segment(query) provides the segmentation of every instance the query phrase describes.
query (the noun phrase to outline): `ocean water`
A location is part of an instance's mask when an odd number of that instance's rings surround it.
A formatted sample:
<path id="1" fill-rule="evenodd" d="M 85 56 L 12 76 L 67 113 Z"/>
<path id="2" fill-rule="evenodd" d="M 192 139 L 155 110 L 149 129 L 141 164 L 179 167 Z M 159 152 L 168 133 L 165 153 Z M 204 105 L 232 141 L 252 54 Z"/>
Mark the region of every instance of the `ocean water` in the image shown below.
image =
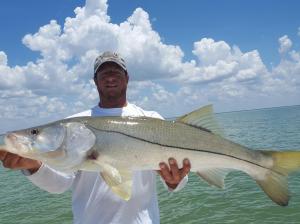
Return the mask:
<path id="1" fill-rule="evenodd" d="M 249 176 L 240 172 L 232 172 L 226 178 L 225 182 L 226 188 L 222 190 L 210 186 L 193 173 L 189 177 L 189 182 L 183 190 L 177 193 L 169 194 L 158 180 L 158 191 L 161 216 L 161 223 L 170 223 L 174 224 L 181 223 L 191 224 L 208 223 L 300 223 L 300 173 L 295 173 L 289 177 L 289 187 L 292 194 L 289 206 L 285 207 L 278 206 L 272 202 Z M 227 138 L 251 148 L 256 149 L 289 150 L 294 149 L 300 151 L 300 106 L 283 107 L 216 114 L 224 130 Z M 0 224 L 22 223 L 26 224 L 51 223 L 72 223 L 71 200 L 70 192 L 58 195 L 49 194 L 35 187 L 19 172 L 7 170 L 0 166 Z"/>

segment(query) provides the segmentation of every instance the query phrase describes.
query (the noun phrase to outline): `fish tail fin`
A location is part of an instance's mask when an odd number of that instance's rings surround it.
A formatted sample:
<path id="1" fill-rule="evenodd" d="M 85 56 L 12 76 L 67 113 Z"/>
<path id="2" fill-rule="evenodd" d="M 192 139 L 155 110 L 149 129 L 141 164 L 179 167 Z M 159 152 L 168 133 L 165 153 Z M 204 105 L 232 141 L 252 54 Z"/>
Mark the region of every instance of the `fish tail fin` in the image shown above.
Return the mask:
<path id="1" fill-rule="evenodd" d="M 300 151 L 287 151 L 283 152 L 269 151 L 262 152 L 272 157 L 273 161 L 273 166 L 263 179 L 257 179 L 256 182 L 260 185 L 263 190 L 273 201 L 282 206 L 287 206 L 290 198 L 290 194 L 288 188 L 288 183 L 287 178 L 289 173 L 300 170 Z"/>
<path id="2" fill-rule="evenodd" d="M 273 164 L 274 169 L 287 175 L 292 172 L 299 170 L 300 170 L 300 150 L 298 151 L 291 151 L 275 152 L 277 151 L 270 152 L 274 162 L 274 166 Z"/>

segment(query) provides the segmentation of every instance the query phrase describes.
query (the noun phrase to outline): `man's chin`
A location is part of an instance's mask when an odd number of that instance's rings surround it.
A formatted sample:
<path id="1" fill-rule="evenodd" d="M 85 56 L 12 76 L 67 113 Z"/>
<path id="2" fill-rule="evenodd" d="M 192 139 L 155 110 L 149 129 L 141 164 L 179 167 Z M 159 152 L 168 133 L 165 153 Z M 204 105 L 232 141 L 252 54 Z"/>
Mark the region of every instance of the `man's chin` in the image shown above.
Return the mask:
<path id="1" fill-rule="evenodd" d="M 106 89 L 105 91 L 101 91 L 101 95 L 106 98 L 111 100 L 115 100 L 120 98 L 124 95 L 127 95 L 121 91 L 119 90 L 121 89 L 116 89 L 112 88 L 110 89 Z"/>

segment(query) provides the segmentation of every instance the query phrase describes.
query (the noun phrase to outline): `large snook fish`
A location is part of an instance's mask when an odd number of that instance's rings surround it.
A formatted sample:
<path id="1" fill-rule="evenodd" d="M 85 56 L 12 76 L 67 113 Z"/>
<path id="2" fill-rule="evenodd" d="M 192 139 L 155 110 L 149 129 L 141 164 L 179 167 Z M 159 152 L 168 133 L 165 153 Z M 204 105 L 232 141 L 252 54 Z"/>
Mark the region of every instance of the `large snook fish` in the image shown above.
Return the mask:
<path id="1" fill-rule="evenodd" d="M 271 199 L 278 204 L 283 206 L 287 205 L 290 198 L 287 183 L 287 175 L 292 171 L 298 170 L 300 165 L 300 152 L 294 151 L 287 151 L 281 152 L 252 150 L 221 137 L 220 130 L 213 117 L 212 106 L 207 106 L 179 118 L 175 121 L 166 121 L 158 119 L 143 117 L 81 117 L 62 120 L 52 123 L 24 130 L 11 132 L 5 135 L 5 146 L 5 150 L 29 158 L 39 160 L 57 169 L 68 171 L 84 170 L 100 172 L 103 178 L 115 194 L 128 201 L 131 195 L 131 187 L 132 183 L 131 172 L 135 170 L 145 170 L 150 169 L 157 170 L 159 162 L 166 161 L 170 156 L 181 162 L 185 158 L 189 158 L 192 165 L 191 171 L 195 172 L 210 184 L 222 188 L 224 184 L 224 179 L 227 173 L 233 170 L 240 170 L 251 176 Z"/>

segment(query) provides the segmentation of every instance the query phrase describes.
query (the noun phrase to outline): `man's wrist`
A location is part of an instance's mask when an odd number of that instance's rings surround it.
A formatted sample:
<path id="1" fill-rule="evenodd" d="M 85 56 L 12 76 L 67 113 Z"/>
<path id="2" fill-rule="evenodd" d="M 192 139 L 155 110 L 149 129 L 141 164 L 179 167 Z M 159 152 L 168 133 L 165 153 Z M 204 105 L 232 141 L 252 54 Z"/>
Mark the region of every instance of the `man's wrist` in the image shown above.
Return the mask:
<path id="1" fill-rule="evenodd" d="M 173 190 L 177 188 L 178 184 L 172 184 L 165 182 L 168 187 Z"/>

